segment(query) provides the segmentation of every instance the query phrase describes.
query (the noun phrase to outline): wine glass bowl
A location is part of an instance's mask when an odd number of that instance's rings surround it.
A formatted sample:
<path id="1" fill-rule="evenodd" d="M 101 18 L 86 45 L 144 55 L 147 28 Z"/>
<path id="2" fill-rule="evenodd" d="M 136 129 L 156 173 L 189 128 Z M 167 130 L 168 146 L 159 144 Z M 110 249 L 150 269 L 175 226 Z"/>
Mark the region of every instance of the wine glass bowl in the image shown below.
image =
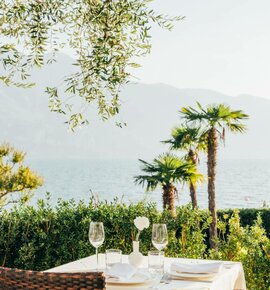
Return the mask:
<path id="1" fill-rule="evenodd" d="M 160 251 L 163 249 L 164 249 L 168 242 L 168 236 L 166 224 L 153 224 L 152 233 L 152 243 L 157 250 Z"/>
<path id="2" fill-rule="evenodd" d="M 89 240 L 92 245 L 96 248 L 96 254 L 97 270 L 98 268 L 98 249 L 103 243 L 105 238 L 104 227 L 102 222 L 92 222 L 90 223 L 89 232 Z"/>

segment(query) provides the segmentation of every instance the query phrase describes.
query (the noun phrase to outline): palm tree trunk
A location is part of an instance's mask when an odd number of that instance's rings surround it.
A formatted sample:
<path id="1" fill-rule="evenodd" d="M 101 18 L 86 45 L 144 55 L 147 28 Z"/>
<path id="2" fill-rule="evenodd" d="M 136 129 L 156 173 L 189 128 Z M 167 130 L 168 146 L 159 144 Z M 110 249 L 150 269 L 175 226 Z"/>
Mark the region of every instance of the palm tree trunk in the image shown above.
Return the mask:
<path id="1" fill-rule="evenodd" d="M 175 201 L 176 189 L 173 185 L 169 184 L 170 185 L 164 185 L 163 188 L 163 208 L 164 210 L 167 209 L 171 212 L 172 216 L 174 216 L 176 215 L 175 206 Z"/>
<path id="2" fill-rule="evenodd" d="M 189 187 L 190 191 L 191 200 L 193 209 L 197 207 L 198 207 L 197 196 L 196 189 L 195 185 L 191 182 Z M 195 152 L 191 149 L 190 149 L 188 154 L 188 158 L 190 159 L 193 164 L 197 165 L 197 156 Z"/>
<path id="3" fill-rule="evenodd" d="M 189 186 L 191 199 L 192 204 L 192 208 L 195 209 L 197 207 L 198 207 L 197 197 L 196 190 L 196 189 L 193 183 L 191 182 Z"/>
<path id="4" fill-rule="evenodd" d="M 218 143 L 218 139 L 217 132 L 215 128 L 211 128 L 208 134 L 208 147 L 207 145 L 208 154 L 207 158 L 208 158 L 207 162 L 208 174 L 208 193 L 209 205 L 209 209 L 212 219 L 212 221 L 210 227 L 210 246 L 213 250 L 217 248 L 217 242 L 216 244 L 217 236 L 217 221 L 216 204 L 215 187 L 216 171 L 217 155 Z"/>

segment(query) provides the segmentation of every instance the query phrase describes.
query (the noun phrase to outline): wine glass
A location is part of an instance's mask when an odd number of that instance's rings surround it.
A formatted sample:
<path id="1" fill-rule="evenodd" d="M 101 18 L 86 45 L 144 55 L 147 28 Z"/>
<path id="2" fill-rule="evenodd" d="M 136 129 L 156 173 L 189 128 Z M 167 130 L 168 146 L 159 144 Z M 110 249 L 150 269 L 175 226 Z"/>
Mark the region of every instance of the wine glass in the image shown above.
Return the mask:
<path id="1" fill-rule="evenodd" d="M 105 236 L 104 231 L 103 223 L 101 222 L 92 222 L 90 223 L 89 232 L 89 240 L 92 245 L 96 248 L 96 259 L 97 267 L 96 267 L 98 270 L 98 247 L 99 247 L 103 244 Z"/>
<path id="2" fill-rule="evenodd" d="M 152 242 L 154 246 L 159 252 L 167 245 L 168 241 L 168 236 L 166 224 L 153 224 L 152 233 Z"/>

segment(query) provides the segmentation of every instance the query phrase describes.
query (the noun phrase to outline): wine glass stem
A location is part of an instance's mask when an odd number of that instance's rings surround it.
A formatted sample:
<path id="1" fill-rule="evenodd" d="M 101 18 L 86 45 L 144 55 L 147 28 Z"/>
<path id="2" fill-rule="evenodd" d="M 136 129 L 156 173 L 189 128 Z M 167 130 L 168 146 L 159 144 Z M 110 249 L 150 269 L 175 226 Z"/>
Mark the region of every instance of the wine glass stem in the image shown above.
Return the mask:
<path id="1" fill-rule="evenodd" d="M 96 249 L 96 268 L 98 271 L 98 246 Z"/>

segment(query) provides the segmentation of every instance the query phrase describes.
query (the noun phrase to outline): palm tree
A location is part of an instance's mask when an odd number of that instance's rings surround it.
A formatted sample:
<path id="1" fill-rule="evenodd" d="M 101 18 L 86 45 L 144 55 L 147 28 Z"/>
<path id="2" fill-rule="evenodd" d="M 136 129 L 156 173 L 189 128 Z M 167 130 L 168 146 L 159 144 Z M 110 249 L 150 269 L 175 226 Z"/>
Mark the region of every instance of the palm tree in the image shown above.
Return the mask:
<path id="1" fill-rule="evenodd" d="M 198 110 L 191 107 L 184 107 L 181 111 L 183 117 L 187 122 L 200 127 L 202 131 L 202 135 L 207 139 L 207 159 L 208 181 L 208 188 L 209 210 L 211 214 L 212 220 L 210 227 L 210 244 L 211 248 L 217 248 L 216 239 L 217 241 L 217 225 L 216 202 L 215 182 L 216 176 L 217 151 L 220 138 L 223 142 L 225 139 L 225 130 L 227 129 L 232 132 L 236 133 L 238 132 L 243 133 L 246 129 L 245 125 L 240 122 L 249 117 L 240 110 L 233 111 L 229 106 L 222 104 L 208 106 L 204 109 L 198 102 Z"/>
<path id="2" fill-rule="evenodd" d="M 139 184 L 143 186 L 146 184 L 146 191 L 154 190 L 160 185 L 163 191 L 162 198 L 163 196 L 163 208 L 171 211 L 172 215 L 175 215 L 175 198 L 178 193 L 175 183 L 185 183 L 194 182 L 202 179 L 203 175 L 198 172 L 196 166 L 190 162 L 169 153 L 166 153 L 161 155 L 154 159 L 152 163 L 149 163 L 143 160 L 139 159 L 142 164 L 142 171 L 146 173 L 145 175 L 141 175 L 135 176 L 135 183 Z"/>
<path id="3" fill-rule="evenodd" d="M 186 160 L 190 161 L 197 166 L 199 162 L 199 154 L 198 156 L 199 151 L 206 151 L 207 146 L 206 139 L 201 135 L 200 128 L 197 127 L 183 126 L 173 128 L 171 134 L 172 138 L 161 142 L 165 143 L 170 144 L 170 150 L 183 150 L 187 151 L 186 157 L 185 155 Z M 196 188 L 196 184 L 192 182 L 189 184 L 191 200 L 193 208 L 195 208 L 198 206 Z"/>

